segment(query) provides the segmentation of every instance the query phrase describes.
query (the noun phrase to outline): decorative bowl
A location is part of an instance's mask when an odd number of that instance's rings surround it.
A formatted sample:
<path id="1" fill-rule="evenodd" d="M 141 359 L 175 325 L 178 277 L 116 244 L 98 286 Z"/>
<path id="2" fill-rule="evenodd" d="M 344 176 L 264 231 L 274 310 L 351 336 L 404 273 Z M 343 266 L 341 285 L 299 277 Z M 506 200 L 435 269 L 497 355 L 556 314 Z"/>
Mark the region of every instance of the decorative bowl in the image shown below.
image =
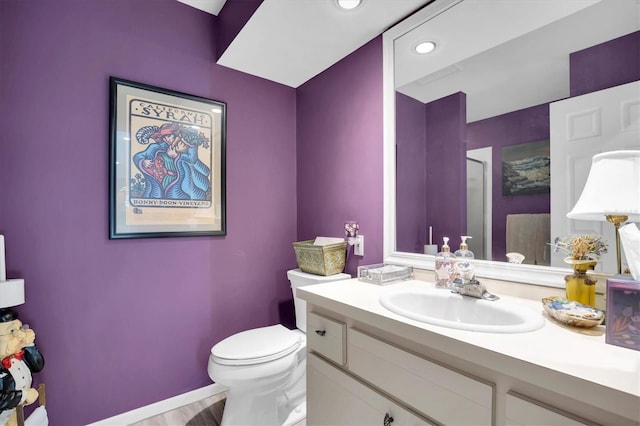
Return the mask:
<path id="1" fill-rule="evenodd" d="M 554 319 L 564 324 L 577 327 L 588 328 L 594 327 L 600 325 L 604 319 L 604 312 L 595 308 L 561 297 L 549 297 L 541 299 L 545 311 Z"/>

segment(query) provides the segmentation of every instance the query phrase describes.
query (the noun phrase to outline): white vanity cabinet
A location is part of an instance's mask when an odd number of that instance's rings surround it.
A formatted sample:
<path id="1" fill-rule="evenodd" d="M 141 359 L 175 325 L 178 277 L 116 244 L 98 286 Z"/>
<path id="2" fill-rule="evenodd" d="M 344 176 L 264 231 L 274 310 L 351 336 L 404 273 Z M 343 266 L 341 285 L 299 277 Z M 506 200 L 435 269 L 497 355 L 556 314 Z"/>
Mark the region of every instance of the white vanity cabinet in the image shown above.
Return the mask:
<path id="1" fill-rule="evenodd" d="M 307 379 L 308 387 L 307 425 L 368 425 L 433 424 L 492 425 L 494 387 L 433 362 L 353 328 L 347 328 L 346 340 L 342 331 L 347 325 L 310 311 L 308 316 L 315 325 L 321 324 L 325 327 L 308 328 L 308 344 Z M 340 351 L 335 342 L 342 342 L 346 346 Z M 338 354 L 346 352 L 346 365 Z M 413 410 L 419 414 L 415 416 L 408 410 Z M 434 419 L 432 424 L 426 419 Z"/>
<path id="2" fill-rule="evenodd" d="M 306 424 L 310 426 L 315 425 L 378 425 L 382 426 L 415 425 L 433 425 L 392 401 L 330 363 L 313 354 L 309 354 L 307 360 L 307 380 L 309 384 L 307 395 L 307 417 Z"/>
<path id="3" fill-rule="evenodd" d="M 307 301 L 308 315 L 307 338 L 307 425 L 382 425 L 393 426 L 401 424 L 467 425 L 611 425 L 640 426 L 640 353 L 604 344 L 604 337 L 577 333 L 547 321 L 542 329 L 529 333 L 502 334 L 470 332 L 420 324 L 386 311 L 379 303 L 380 287 L 351 280 L 302 288 L 299 295 Z M 406 287 L 425 284 L 407 282 L 397 285 Z"/>
<path id="4" fill-rule="evenodd" d="M 462 374 L 352 328 L 348 332 L 348 370 L 425 415 L 442 424 L 477 425 L 492 425 L 493 386 Z"/>

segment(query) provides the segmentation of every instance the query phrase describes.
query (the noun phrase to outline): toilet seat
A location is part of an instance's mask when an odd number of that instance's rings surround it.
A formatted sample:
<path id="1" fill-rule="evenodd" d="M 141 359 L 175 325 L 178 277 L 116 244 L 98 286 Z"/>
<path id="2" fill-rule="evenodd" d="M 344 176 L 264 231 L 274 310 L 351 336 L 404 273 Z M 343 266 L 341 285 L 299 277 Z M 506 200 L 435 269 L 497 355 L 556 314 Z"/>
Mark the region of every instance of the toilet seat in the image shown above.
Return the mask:
<path id="1" fill-rule="evenodd" d="M 273 326 L 263 327 L 240 332 L 225 339 L 213 346 L 211 350 L 211 355 L 214 362 L 223 365 L 250 365 L 268 362 L 284 357 L 296 351 L 301 346 L 301 336 L 294 332 L 279 324 Z"/>

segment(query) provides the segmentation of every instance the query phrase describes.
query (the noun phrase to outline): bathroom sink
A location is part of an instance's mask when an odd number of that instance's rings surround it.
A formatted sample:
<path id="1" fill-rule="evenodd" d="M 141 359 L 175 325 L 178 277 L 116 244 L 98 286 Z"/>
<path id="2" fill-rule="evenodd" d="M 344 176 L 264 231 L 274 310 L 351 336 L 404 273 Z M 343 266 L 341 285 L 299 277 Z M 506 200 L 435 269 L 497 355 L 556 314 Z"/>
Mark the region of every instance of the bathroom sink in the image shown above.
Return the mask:
<path id="1" fill-rule="evenodd" d="M 489 301 L 452 293 L 447 289 L 439 289 L 428 287 L 422 288 L 405 288 L 395 289 L 391 288 L 384 290 L 379 299 L 382 306 L 390 311 L 407 318 L 438 326 L 471 331 L 499 333 L 520 333 L 536 330 L 544 326 L 544 320 L 541 314 L 528 307 L 517 303 L 502 299 L 494 301 Z"/>

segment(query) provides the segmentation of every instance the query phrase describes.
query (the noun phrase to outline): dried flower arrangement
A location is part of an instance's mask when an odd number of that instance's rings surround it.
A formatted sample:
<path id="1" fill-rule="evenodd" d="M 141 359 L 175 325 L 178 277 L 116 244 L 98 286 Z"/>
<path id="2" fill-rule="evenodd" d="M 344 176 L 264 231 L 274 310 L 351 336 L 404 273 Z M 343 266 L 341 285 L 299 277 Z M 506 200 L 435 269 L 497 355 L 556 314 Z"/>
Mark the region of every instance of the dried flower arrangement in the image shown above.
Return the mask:
<path id="1" fill-rule="evenodd" d="M 574 236 L 568 236 L 560 238 L 556 238 L 553 245 L 555 253 L 559 251 L 564 253 L 573 260 L 592 260 L 597 261 L 601 255 L 607 252 L 607 245 L 600 235 L 576 235 Z"/>

